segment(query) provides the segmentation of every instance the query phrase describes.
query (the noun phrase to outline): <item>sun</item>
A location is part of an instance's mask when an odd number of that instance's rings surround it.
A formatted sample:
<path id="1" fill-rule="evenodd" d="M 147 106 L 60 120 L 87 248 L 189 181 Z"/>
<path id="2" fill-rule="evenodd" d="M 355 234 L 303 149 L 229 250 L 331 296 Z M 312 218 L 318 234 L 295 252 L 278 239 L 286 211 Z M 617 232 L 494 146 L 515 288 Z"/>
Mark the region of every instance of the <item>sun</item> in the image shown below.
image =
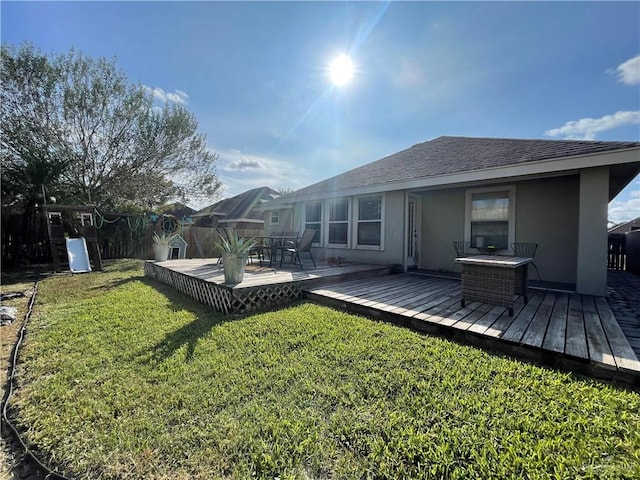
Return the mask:
<path id="1" fill-rule="evenodd" d="M 345 54 L 342 54 L 333 60 L 330 66 L 329 72 L 332 83 L 337 86 L 342 86 L 349 82 L 353 75 L 353 64 L 349 56 Z"/>

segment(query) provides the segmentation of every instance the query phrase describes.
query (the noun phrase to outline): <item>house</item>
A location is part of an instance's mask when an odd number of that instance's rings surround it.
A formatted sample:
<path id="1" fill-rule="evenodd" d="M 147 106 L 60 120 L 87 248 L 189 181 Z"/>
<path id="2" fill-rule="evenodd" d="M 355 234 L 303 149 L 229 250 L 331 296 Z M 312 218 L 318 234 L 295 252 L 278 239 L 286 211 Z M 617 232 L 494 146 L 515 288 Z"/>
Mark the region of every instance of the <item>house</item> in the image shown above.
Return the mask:
<path id="1" fill-rule="evenodd" d="M 636 218 L 626 222 L 619 223 L 609 227 L 608 232 L 610 234 L 620 234 L 624 235 L 628 232 L 633 231 L 640 230 L 640 217 Z"/>
<path id="2" fill-rule="evenodd" d="M 264 226 L 264 213 L 257 208 L 267 201 L 278 197 L 280 193 L 268 187 L 261 187 L 246 191 L 238 195 L 220 201 L 202 209 L 191 215 L 196 227 L 227 228 L 235 228 L 243 230 L 263 230 Z"/>
<path id="3" fill-rule="evenodd" d="M 309 228 L 317 230 L 313 253 L 318 257 L 340 256 L 348 261 L 381 264 L 401 264 L 405 269 L 415 267 L 432 270 L 451 270 L 454 263 L 453 241 L 468 241 L 473 248 L 495 246 L 499 253 L 508 253 L 513 242 L 531 242 L 539 244 L 535 260 L 543 280 L 574 285 L 578 294 L 605 295 L 607 279 L 607 205 L 640 171 L 640 142 L 622 142 L 481 138 L 443 136 L 423 143 L 265 203 L 266 231 Z"/>

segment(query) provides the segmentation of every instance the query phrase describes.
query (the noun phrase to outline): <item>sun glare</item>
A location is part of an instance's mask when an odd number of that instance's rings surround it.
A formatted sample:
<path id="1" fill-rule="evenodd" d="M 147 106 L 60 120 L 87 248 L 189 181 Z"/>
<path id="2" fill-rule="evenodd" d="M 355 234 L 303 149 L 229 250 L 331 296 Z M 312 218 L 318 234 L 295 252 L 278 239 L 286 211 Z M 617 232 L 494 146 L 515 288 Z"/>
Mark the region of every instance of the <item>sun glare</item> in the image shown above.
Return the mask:
<path id="1" fill-rule="evenodd" d="M 334 59 L 331 63 L 329 72 L 331 80 L 334 85 L 339 86 L 346 84 L 353 77 L 353 65 L 350 57 L 345 54 L 342 54 Z"/>

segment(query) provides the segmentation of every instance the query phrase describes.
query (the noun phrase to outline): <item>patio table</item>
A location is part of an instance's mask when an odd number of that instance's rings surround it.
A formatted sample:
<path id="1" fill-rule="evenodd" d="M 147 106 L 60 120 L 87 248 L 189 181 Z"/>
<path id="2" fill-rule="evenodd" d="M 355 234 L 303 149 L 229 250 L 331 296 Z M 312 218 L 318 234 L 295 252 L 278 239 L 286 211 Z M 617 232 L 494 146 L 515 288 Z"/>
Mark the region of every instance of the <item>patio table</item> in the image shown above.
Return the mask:
<path id="1" fill-rule="evenodd" d="M 279 235 L 275 236 L 271 235 L 253 236 L 252 238 L 258 241 L 258 245 L 269 252 L 269 266 L 271 267 L 274 260 L 277 262 L 277 258 L 278 252 L 286 242 L 295 242 L 298 240 L 298 236 L 284 235 Z M 262 258 L 259 263 L 262 267 Z"/>
<path id="2" fill-rule="evenodd" d="M 510 316 L 513 316 L 513 306 L 519 295 L 523 296 L 525 304 L 528 300 L 527 290 L 528 284 L 528 265 L 534 259 L 526 257 L 514 257 L 494 255 L 479 255 L 460 258 L 456 258 L 456 262 L 462 264 L 462 283 L 461 306 L 464 307 L 467 301 L 476 301 L 501 306 L 508 307 Z"/>

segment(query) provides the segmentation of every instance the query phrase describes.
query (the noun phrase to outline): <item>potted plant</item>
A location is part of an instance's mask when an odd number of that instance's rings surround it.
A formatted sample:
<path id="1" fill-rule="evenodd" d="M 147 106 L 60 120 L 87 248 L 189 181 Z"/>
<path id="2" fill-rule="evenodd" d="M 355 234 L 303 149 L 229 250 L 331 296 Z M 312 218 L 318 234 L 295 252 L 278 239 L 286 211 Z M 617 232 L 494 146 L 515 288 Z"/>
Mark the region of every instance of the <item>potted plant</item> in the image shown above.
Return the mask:
<path id="1" fill-rule="evenodd" d="M 240 283 L 243 278 L 246 263 L 249 251 L 256 245 L 257 241 L 253 238 L 249 239 L 244 239 L 239 237 L 236 230 L 226 230 L 224 235 L 220 235 L 220 243 L 216 245 L 222 250 L 222 260 L 225 280 L 225 284 L 231 285 Z"/>
<path id="2" fill-rule="evenodd" d="M 170 243 L 176 238 L 177 234 L 171 234 L 164 232 L 160 234 L 153 232 L 153 239 L 154 259 L 158 262 L 163 261 L 168 259 L 169 252 L 170 248 Z"/>

